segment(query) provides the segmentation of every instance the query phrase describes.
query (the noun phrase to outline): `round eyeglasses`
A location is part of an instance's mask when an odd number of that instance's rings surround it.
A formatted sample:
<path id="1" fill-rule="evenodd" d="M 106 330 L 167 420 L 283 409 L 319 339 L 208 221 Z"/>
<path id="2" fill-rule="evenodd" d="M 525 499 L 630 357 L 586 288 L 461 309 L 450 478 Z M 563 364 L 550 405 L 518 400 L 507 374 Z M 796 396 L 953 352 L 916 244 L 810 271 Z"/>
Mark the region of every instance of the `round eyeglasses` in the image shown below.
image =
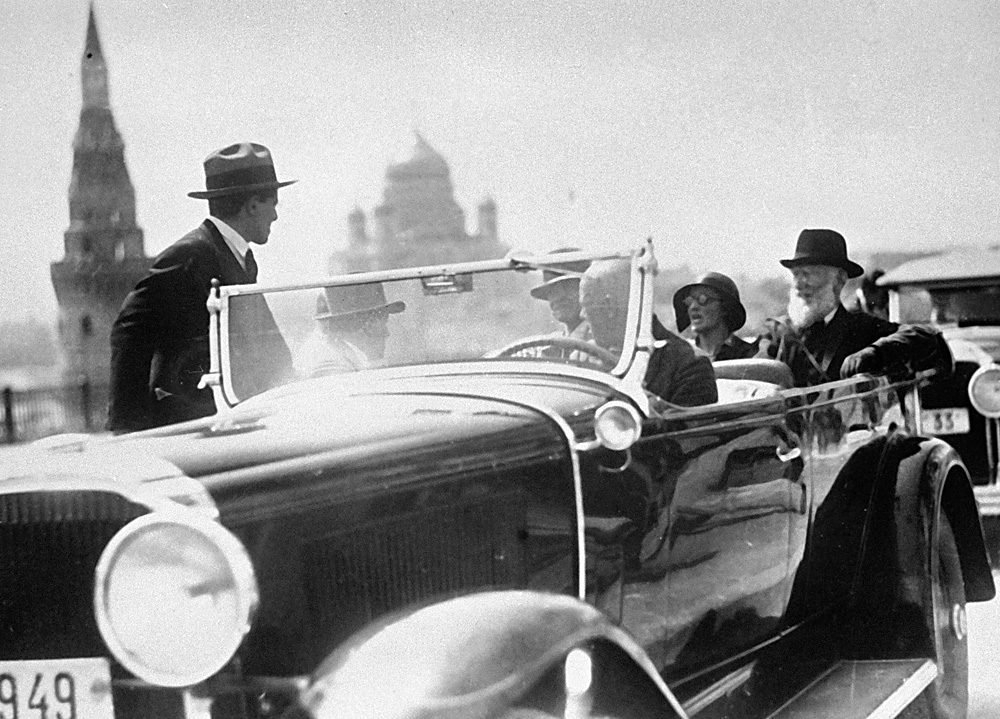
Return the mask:
<path id="1" fill-rule="evenodd" d="M 687 307 L 691 307 L 697 305 L 701 307 L 705 307 L 722 300 L 718 297 L 704 292 L 691 292 L 684 299 L 684 303 Z"/>

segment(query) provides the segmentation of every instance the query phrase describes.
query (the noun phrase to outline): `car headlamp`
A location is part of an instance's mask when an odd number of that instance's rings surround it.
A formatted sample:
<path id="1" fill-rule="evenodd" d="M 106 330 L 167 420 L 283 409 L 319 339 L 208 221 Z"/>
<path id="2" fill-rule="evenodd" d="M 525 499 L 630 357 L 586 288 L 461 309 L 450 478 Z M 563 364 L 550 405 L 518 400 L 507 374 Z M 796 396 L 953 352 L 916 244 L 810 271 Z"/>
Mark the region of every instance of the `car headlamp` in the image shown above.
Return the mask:
<path id="1" fill-rule="evenodd" d="M 249 556 L 237 538 L 216 522 L 194 513 L 181 510 L 174 512 L 156 512 L 137 518 L 120 530 L 106 547 L 97 565 L 94 602 L 98 627 L 107 646 L 122 665 L 143 680 L 157 685 L 176 687 L 195 684 L 217 673 L 232 657 L 250 627 L 250 621 L 257 604 L 257 586 Z"/>
<path id="2" fill-rule="evenodd" d="M 642 420 L 637 410 L 627 403 L 615 400 L 607 403 L 598 409 L 595 414 L 594 425 L 595 434 L 601 445 L 609 449 L 620 451 L 628 448 L 640 438 L 642 427 Z"/>
<path id="3" fill-rule="evenodd" d="M 975 371 L 969 381 L 968 392 L 972 406 L 985 417 L 994 418 L 1000 417 L 1000 365 L 993 364 L 981 367 Z"/>

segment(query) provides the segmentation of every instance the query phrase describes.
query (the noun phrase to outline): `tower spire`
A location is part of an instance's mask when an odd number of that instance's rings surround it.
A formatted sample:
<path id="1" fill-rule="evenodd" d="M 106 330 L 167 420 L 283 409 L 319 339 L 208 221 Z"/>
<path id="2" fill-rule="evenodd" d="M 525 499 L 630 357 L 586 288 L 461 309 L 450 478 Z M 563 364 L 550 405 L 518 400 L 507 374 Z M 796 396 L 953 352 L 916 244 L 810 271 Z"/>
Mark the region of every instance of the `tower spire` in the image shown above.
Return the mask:
<path id="1" fill-rule="evenodd" d="M 87 32 L 85 46 L 81 62 L 81 76 L 83 100 L 83 107 L 91 107 L 106 108 L 110 107 L 108 91 L 107 69 L 100 42 L 96 21 L 94 5 L 92 1 L 90 6 Z"/>
<path id="2" fill-rule="evenodd" d="M 79 123 L 73 142 L 73 161 L 69 192 L 70 225 L 64 234 L 65 257 L 50 265 L 51 277 L 59 306 L 59 335 L 68 377 L 88 377 L 92 382 L 103 384 L 109 374 L 109 340 L 110 328 L 125 297 L 148 269 L 151 260 L 144 254 L 142 230 L 136 225 L 135 194 L 124 159 L 124 143 L 115 125 L 108 97 L 108 74 L 97 28 L 94 6 L 91 2 L 84 50 L 81 60 L 82 106 Z"/>

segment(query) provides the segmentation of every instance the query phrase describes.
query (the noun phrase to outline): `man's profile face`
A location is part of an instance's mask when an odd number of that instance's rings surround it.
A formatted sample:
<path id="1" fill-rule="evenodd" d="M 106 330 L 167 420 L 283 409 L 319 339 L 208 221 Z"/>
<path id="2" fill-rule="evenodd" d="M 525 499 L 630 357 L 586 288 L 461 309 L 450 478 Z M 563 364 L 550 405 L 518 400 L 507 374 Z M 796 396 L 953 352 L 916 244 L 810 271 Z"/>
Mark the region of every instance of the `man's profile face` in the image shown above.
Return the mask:
<path id="1" fill-rule="evenodd" d="M 269 237 L 271 225 L 278 217 L 276 209 L 278 201 L 276 194 L 265 199 L 253 198 L 245 208 L 250 219 L 249 230 L 245 239 L 250 243 L 262 245 L 267 243 Z"/>
<path id="2" fill-rule="evenodd" d="M 552 285 L 549 289 L 546 299 L 549 304 L 552 316 L 559 322 L 571 329 L 575 328 L 581 321 L 581 307 L 579 297 L 579 280 L 565 280 Z"/>
<path id="3" fill-rule="evenodd" d="M 624 341 L 625 329 L 625 318 L 616 306 L 613 298 L 597 283 L 582 283 L 580 295 L 584 310 L 584 315 L 590 323 L 592 333 L 595 341 L 601 346 L 610 350 L 620 352 Z"/>
<path id="4" fill-rule="evenodd" d="M 389 336 L 388 321 L 388 314 L 383 311 L 377 311 L 369 314 L 360 330 L 364 340 L 362 349 L 370 360 L 381 360 L 384 356 L 387 340 Z"/>

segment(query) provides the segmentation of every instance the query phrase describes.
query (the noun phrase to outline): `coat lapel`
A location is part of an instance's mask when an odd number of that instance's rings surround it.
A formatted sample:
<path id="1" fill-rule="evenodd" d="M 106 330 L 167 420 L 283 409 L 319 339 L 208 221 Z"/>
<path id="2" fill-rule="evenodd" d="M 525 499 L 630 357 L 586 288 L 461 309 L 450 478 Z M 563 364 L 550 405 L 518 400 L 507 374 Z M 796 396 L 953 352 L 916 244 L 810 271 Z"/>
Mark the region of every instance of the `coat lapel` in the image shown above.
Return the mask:
<path id="1" fill-rule="evenodd" d="M 822 381 L 829 381 L 839 378 L 839 362 L 834 367 L 834 359 L 842 345 L 847 328 L 847 311 L 842 305 L 838 305 L 837 311 L 826 326 L 818 330 L 815 341 L 806 340 L 806 344 L 815 358 L 817 358 Z M 833 376 L 829 375 L 832 368 Z"/>
<path id="2" fill-rule="evenodd" d="M 212 245 L 218 259 L 219 269 L 219 280 L 222 285 L 248 284 L 253 282 L 240 263 L 213 222 L 206 219 L 202 227 Z"/>

